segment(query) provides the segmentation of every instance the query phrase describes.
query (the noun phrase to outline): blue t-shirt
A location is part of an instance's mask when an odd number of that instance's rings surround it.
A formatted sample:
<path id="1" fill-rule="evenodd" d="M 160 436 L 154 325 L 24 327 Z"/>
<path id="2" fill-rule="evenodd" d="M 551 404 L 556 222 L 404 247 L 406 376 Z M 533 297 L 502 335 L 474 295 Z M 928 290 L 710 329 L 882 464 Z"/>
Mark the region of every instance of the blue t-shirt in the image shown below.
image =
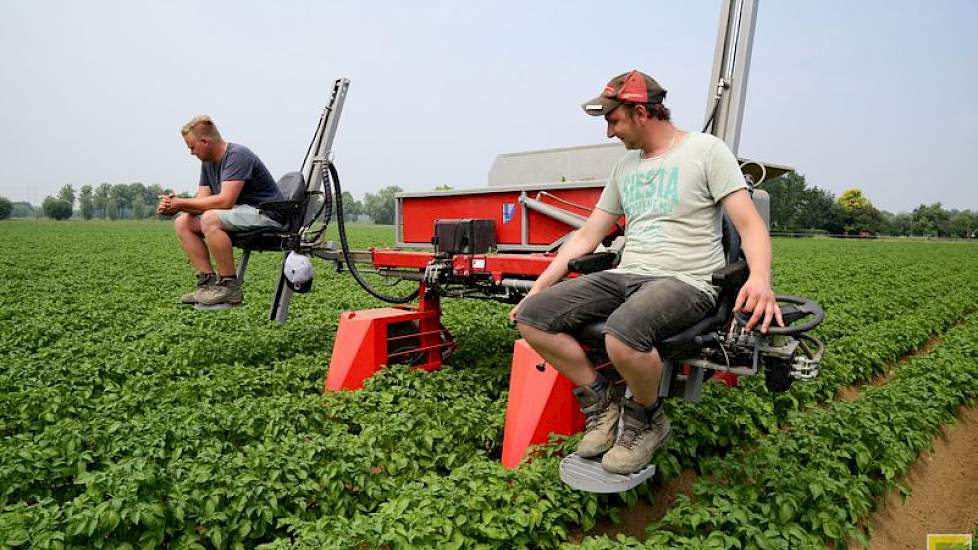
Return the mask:
<path id="1" fill-rule="evenodd" d="M 257 207 L 263 202 L 285 200 L 273 178 L 261 160 L 249 149 L 242 145 L 228 142 L 225 153 L 219 161 L 213 162 L 202 162 L 199 186 L 208 186 L 215 195 L 221 193 L 221 181 L 245 181 L 244 185 L 240 194 L 236 200 L 236 204 L 245 204 Z"/>

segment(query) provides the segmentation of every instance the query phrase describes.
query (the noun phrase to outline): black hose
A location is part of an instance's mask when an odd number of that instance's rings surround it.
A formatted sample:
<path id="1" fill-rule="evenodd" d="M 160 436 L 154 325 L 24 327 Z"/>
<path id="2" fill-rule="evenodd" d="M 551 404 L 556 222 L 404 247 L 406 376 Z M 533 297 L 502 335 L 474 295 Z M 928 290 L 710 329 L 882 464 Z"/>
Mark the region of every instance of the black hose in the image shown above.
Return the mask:
<path id="1" fill-rule="evenodd" d="M 715 119 L 715 118 L 721 99 L 719 95 L 716 98 L 713 108 L 711 109 L 711 113 L 702 131 L 704 134 L 710 128 Z"/>
<path id="2" fill-rule="evenodd" d="M 329 175 L 333 180 L 336 200 L 336 214 L 339 236 L 344 259 L 350 272 L 361 287 L 371 295 L 383 301 L 394 304 L 402 304 L 410 302 L 417 298 L 420 290 L 416 289 L 407 295 L 399 297 L 387 295 L 375 290 L 363 279 L 351 258 L 345 227 L 340 180 L 334 164 L 327 163 Z"/>

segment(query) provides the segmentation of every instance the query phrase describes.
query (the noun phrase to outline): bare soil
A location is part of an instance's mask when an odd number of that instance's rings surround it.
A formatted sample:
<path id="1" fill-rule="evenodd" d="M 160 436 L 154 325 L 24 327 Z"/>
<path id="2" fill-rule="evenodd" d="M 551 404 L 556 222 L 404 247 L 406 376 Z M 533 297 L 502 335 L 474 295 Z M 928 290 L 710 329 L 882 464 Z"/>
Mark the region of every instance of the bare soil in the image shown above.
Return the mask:
<path id="1" fill-rule="evenodd" d="M 972 407 L 960 410 L 957 425 L 944 428 L 936 440 L 934 451 L 920 456 L 904 480 L 912 492 L 904 504 L 898 494 L 889 495 L 879 503 L 877 512 L 864 523 L 872 531 L 870 550 L 904 550 L 926 548 L 927 533 L 973 533 L 978 523 L 978 408 Z M 859 544 L 850 544 L 850 548 L 859 548 Z"/>

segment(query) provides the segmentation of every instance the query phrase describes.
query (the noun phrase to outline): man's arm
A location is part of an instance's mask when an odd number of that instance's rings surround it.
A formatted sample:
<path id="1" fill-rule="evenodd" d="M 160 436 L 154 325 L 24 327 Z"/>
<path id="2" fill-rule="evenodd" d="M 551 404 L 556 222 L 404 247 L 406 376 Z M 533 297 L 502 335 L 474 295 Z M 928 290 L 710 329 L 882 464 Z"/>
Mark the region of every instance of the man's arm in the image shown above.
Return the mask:
<path id="1" fill-rule="evenodd" d="M 239 180 L 225 181 L 221 183 L 221 192 L 216 195 L 212 194 L 208 186 L 199 186 L 197 197 L 193 198 L 180 198 L 174 197 L 171 202 L 172 206 L 177 210 L 193 213 L 198 213 L 213 209 L 229 209 L 234 206 L 246 182 Z"/>
<path id="2" fill-rule="evenodd" d="M 529 296 L 547 288 L 560 281 L 568 272 L 568 262 L 573 259 L 593 252 L 601 241 L 615 226 L 619 217 L 599 209 L 595 208 L 582 227 L 572 233 L 571 237 L 561 246 L 557 254 L 544 271 L 536 280 L 527 294 Z M 511 310 L 509 317 L 513 319 L 519 306 L 519 304 Z"/>
<path id="3" fill-rule="evenodd" d="M 762 333 L 766 332 L 774 318 L 779 326 L 784 326 L 771 284 L 771 242 L 765 222 L 755 208 L 749 192 L 744 189 L 731 193 L 722 199 L 723 208 L 739 233 L 750 271 L 749 277 L 739 292 L 734 305 L 734 312 L 752 313 L 745 327 L 750 331 L 760 320 Z"/>

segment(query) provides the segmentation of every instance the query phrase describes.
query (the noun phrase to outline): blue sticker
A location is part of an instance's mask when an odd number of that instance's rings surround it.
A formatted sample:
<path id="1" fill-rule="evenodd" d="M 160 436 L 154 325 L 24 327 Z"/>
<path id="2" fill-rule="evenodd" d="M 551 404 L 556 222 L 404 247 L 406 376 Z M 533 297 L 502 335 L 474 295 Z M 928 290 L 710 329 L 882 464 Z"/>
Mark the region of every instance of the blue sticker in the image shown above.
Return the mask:
<path id="1" fill-rule="evenodd" d="M 502 216 L 504 224 L 508 224 L 513 218 L 515 214 L 516 208 L 516 203 L 503 203 L 502 208 Z"/>

